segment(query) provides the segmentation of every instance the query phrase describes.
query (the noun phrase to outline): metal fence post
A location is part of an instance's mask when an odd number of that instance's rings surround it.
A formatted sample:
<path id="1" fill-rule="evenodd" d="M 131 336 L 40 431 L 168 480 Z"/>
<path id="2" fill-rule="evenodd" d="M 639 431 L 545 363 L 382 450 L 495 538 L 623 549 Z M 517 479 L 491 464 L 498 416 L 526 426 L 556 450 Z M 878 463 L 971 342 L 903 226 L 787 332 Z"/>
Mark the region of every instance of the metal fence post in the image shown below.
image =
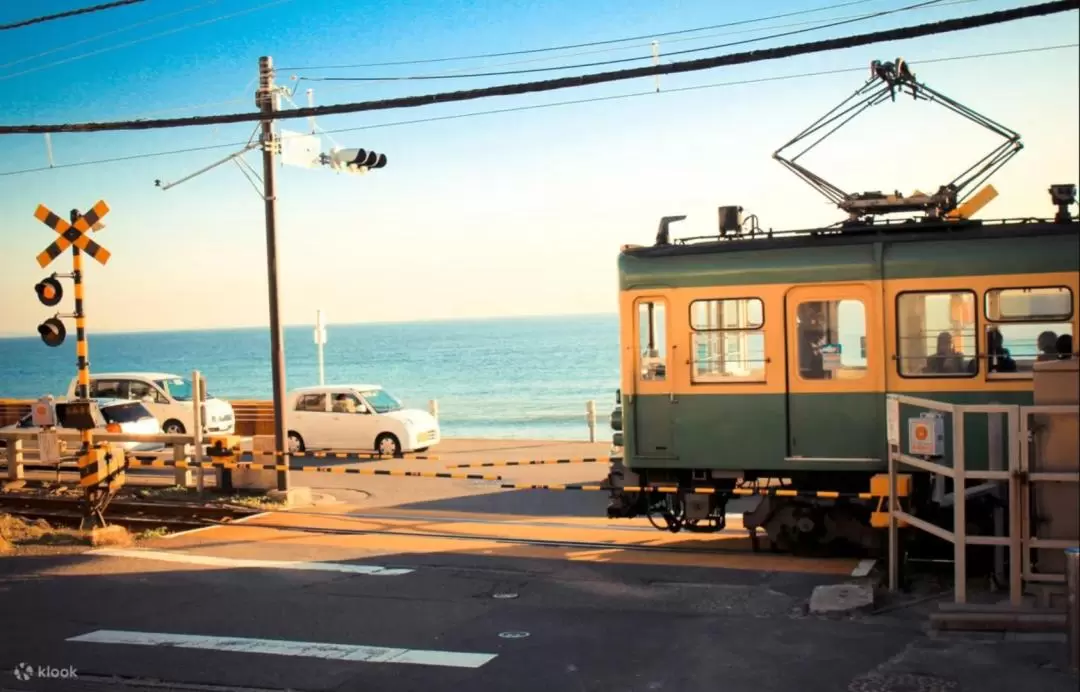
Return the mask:
<path id="1" fill-rule="evenodd" d="M 430 415 L 436 419 L 438 419 L 439 413 L 439 408 L 438 401 L 434 399 L 429 400 L 429 411 Z"/>
<path id="2" fill-rule="evenodd" d="M 191 478 L 190 469 L 182 468 L 178 464 L 174 469 L 174 483 L 179 486 L 187 488 L 190 483 Z M 184 443 L 173 443 L 172 448 L 174 463 L 186 462 L 187 458 L 186 449 L 188 444 Z"/>
<path id="3" fill-rule="evenodd" d="M 195 369 L 192 373 L 193 393 L 193 441 L 193 458 L 195 463 L 200 465 L 195 469 L 197 486 L 197 491 L 201 494 L 205 489 L 205 481 L 204 470 L 201 466 L 203 459 L 203 431 L 206 424 L 205 417 L 205 391 L 201 373 Z"/>
<path id="4" fill-rule="evenodd" d="M 587 400 L 586 405 L 587 422 L 589 433 L 589 439 L 590 443 L 596 442 L 596 404 L 594 400 Z"/>
<path id="5" fill-rule="evenodd" d="M 954 585 L 955 603 L 966 603 L 967 571 L 966 561 L 967 553 L 966 506 L 966 484 L 965 443 L 964 434 L 965 428 L 964 411 L 963 407 L 954 407 L 952 414 L 953 455 L 954 533 Z"/>
<path id="6" fill-rule="evenodd" d="M 1074 672 L 1080 672 L 1080 548 L 1073 547 L 1065 551 L 1066 562 L 1067 610 L 1069 661 L 1070 669 Z"/>
<path id="7" fill-rule="evenodd" d="M 25 480 L 23 451 L 22 448 L 23 441 L 20 439 L 8 438 L 6 445 L 7 466 L 9 482 Z"/>

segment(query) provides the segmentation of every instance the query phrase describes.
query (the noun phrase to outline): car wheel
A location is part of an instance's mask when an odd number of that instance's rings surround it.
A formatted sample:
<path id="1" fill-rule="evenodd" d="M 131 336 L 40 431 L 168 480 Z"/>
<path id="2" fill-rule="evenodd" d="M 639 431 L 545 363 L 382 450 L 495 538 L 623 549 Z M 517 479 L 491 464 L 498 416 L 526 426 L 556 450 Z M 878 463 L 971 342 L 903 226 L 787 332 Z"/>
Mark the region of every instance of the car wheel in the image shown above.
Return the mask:
<path id="1" fill-rule="evenodd" d="M 180 435 L 185 434 L 185 428 L 181 422 L 174 420 L 168 420 L 162 427 L 163 433 L 166 434 Z"/>
<path id="2" fill-rule="evenodd" d="M 287 435 L 287 443 L 289 454 L 299 454 L 305 452 L 305 446 L 302 437 L 297 433 L 293 431 L 289 431 Z"/>
<path id="3" fill-rule="evenodd" d="M 384 456 L 401 457 L 401 446 L 399 440 L 395 435 L 388 433 L 382 433 L 376 438 L 375 445 L 375 449 L 380 456 Z"/>

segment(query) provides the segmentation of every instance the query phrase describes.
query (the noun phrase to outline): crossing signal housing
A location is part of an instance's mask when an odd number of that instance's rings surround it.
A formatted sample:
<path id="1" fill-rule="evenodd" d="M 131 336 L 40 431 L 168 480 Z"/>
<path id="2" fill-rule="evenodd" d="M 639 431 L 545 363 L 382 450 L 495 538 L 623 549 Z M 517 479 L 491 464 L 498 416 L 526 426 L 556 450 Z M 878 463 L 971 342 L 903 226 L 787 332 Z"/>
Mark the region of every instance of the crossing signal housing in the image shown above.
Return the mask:
<path id="1" fill-rule="evenodd" d="M 60 346 L 64 341 L 66 337 L 66 328 L 60 319 L 54 317 L 46 320 L 38 326 L 38 331 L 43 341 L 47 346 L 54 347 Z"/>
<path id="2" fill-rule="evenodd" d="M 49 277 L 44 279 L 35 285 L 35 291 L 40 302 L 47 306 L 51 307 L 57 305 L 63 299 L 63 290 L 59 281 L 54 277 Z"/>

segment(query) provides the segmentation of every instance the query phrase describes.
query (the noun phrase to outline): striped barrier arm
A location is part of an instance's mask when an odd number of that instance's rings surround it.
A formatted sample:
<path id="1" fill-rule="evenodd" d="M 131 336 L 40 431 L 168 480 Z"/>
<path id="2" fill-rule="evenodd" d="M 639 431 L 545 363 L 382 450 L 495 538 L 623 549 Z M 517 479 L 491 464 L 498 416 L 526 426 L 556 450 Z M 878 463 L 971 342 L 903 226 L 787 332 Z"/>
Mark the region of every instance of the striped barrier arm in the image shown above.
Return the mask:
<path id="1" fill-rule="evenodd" d="M 738 488 L 727 490 L 720 490 L 710 487 L 680 488 L 676 486 L 655 485 L 651 486 L 619 487 L 600 484 L 548 484 L 502 483 L 496 487 L 511 490 L 585 491 L 604 491 L 621 490 L 633 492 L 650 492 L 664 494 L 692 493 L 705 494 L 715 494 L 730 493 L 734 495 L 745 496 L 761 495 L 783 497 L 800 497 L 824 499 L 837 499 L 841 498 L 870 500 L 875 498 L 871 493 L 861 493 L 830 491 L 802 491 L 786 489 L 762 488 Z"/>
<path id="2" fill-rule="evenodd" d="M 336 452 L 314 451 L 306 451 L 304 452 L 288 452 L 289 456 L 298 457 L 345 459 L 361 459 L 365 460 L 376 459 L 390 460 L 394 458 L 374 452 Z M 401 458 L 408 460 L 420 460 L 437 461 L 441 458 L 436 455 L 416 455 L 405 453 Z M 237 454 L 248 454 L 252 456 L 284 456 L 287 452 L 269 451 L 244 451 Z"/>
<path id="3" fill-rule="evenodd" d="M 297 466 L 225 461 L 215 462 L 197 462 L 156 460 L 152 461 L 133 461 L 128 462 L 128 467 L 174 467 L 182 469 L 209 469 L 283 471 L 332 473 L 362 475 L 430 478 L 497 481 L 503 480 L 501 476 L 424 471 L 333 467 L 317 466 Z"/>
<path id="4" fill-rule="evenodd" d="M 531 460 L 509 461 L 474 462 L 459 464 L 449 465 L 448 468 L 480 468 L 526 466 L 543 465 L 583 464 L 592 463 L 610 463 L 613 457 L 588 457 L 586 458 L 542 459 Z"/>
<path id="5" fill-rule="evenodd" d="M 745 488 L 719 489 L 712 487 L 695 487 L 681 488 L 675 485 L 613 486 L 597 483 L 565 484 L 538 484 L 505 482 L 495 486 L 501 489 L 514 490 L 576 491 L 597 492 L 620 490 L 629 492 L 669 494 L 689 493 L 700 494 L 731 494 L 737 496 L 758 496 L 797 497 L 821 499 L 849 499 L 872 500 L 877 496 L 869 492 L 849 492 L 789 489 L 785 488 Z M 125 468 L 155 468 L 208 469 L 286 471 L 380 476 L 489 481 L 504 481 L 501 476 L 493 475 L 386 469 L 353 468 L 318 466 L 295 466 L 226 461 L 205 462 L 160 460 L 144 461 L 125 458 Z"/>

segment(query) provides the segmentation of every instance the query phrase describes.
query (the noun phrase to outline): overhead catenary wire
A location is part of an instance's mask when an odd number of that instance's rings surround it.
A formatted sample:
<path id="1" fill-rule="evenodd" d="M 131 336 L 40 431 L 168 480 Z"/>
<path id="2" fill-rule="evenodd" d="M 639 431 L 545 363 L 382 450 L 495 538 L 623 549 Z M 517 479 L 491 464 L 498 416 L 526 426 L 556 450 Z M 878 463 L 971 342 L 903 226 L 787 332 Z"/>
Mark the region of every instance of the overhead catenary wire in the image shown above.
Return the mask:
<path id="1" fill-rule="evenodd" d="M 473 100 L 498 96 L 511 96 L 592 85 L 660 75 L 698 71 L 719 67 L 746 64 L 886 42 L 955 32 L 1080 9 L 1080 0 L 1054 0 L 1054 1 L 977 15 L 806 43 L 789 45 L 660 65 L 565 77 L 542 81 L 493 86 L 459 91 L 275 111 L 273 119 L 282 120 L 414 107 Z M 267 117 L 260 112 L 152 120 L 73 123 L 46 125 L 0 125 L 0 134 L 38 134 L 45 133 L 149 130 L 261 121 Z"/>
<path id="2" fill-rule="evenodd" d="M 859 72 L 866 73 L 866 66 L 772 76 L 665 89 L 660 93 L 651 90 L 570 100 L 495 109 L 400 121 L 326 130 L 329 135 L 399 126 L 419 124 L 487 115 L 501 114 L 572 105 L 578 105 L 666 94 L 672 94 L 726 87 L 738 86 Z M 909 66 L 1033 53 L 1080 47 L 1079 43 L 1057 45 L 947 57 L 917 61 L 907 61 Z"/>
<path id="3" fill-rule="evenodd" d="M 717 38 L 723 36 L 742 35 L 750 33 L 815 25 L 819 27 L 823 24 L 840 19 L 850 19 L 860 15 L 847 15 L 826 19 L 820 19 L 729 31 L 714 32 L 697 36 L 690 36 L 675 38 L 665 41 L 666 45 Z M 556 60 L 630 50 L 639 50 L 653 47 L 651 42 L 614 47 L 598 48 L 557 55 L 549 55 L 497 63 L 486 66 L 490 68 L 511 67 L 526 64 L 532 64 Z M 982 0 L 945 0 L 940 4 L 934 7 L 939 8 L 984 1 Z M 434 74 L 459 74 L 474 71 L 476 67 L 459 67 L 442 71 Z M 348 89 L 351 85 L 345 84 L 329 86 L 324 82 L 321 90 Z M 291 78 L 298 83 L 310 80 L 314 79 L 294 74 Z M 651 54 L 640 58 L 643 60 L 652 58 Z"/>
<path id="4" fill-rule="evenodd" d="M 636 56 L 584 63 L 488 72 L 474 72 L 451 74 L 357 77 L 304 77 L 308 81 L 331 82 L 372 82 L 438 80 L 506 76 L 606 66 L 651 59 L 651 56 Z M 781 38 L 827 29 L 867 20 L 880 18 L 898 13 L 927 8 L 940 3 L 944 0 L 924 0 L 917 3 L 889 10 L 880 11 L 834 21 L 818 26 L 808 27 L 720 44 L 667 52 L 664 57 L 669 57 L 714 50 Z"/>
<path id="5" fill-rule="evenodd" d="M 435 58 L 341 65 L 285 66 L 278 68 L 283 71 L 294 71 L 340 69 L 350 69 L 427 64 L 524 55 L 592 47 L 649 39 L 653 39 L 769 21 L 864 4 L 877 0 L 852 0 L 850 1 L 809 9 L 694 28 L 572 44 L 520 50 Z"/>
<path id="6" fill-rule="evenodd" d="M 99 49 L 80 53 L 63 59 L 26 69 L 18 72 L 0 75 L 0 81 L 36 72 L 89 57 L 139 44 L 190 29 L 215 23 L 292 1 L 294 0 L 271 0 L 262 4 L 167 30 L 121 43 L 105 46 Z"/>
<path id="7" fill-rule="evenodd" d="M 649 90 L 636 92 L 495 109 L 408 120 L 403 120 L 327 130 L 320 127 L 320 131 L 327 135 L 427 123 L 558 107 L 649 96 L 656 97 L 656 92 Z M 17 170 L 0 172 L 0 177 L 20 175 L 59 169 L 100 165 L 244 146 L 247 142 L 233 142 L 129 155 Z M 710 89 L 790 80 L 859 72 L 865 72 L 866 67 L 854 67 L 713 83 L 669 89 L 659 94 L 671 94 Z M 1008 56 L 1074 48 L 1080 47 L 1080 43 L 1064 44 L 936 58 L 918 61 L 909 61 L 910 65 L 928 64 Z"/>
<path id="8" fill-rule="evenodd" d="M 37 24 L 85 14 L 94 13 L 129 5 L 139 4 L 147 0 L 117 0 L 115 1 L 96 5 L 38 17 L 7 24 L 0 24 L 0 31 L 26 27 Z"/>
<path id="9" fill-rule="evenodd" d="M 66 41 L 55 47 L 39 53 L 21 57 L 0 65 L 0 70 L 25 62 L 37 59 L 58 52 L 69 52 L 75 47 L 87 43 L 99 41 L 108 37 L 166 19 L 193 11 L 215 3 L 220 0 L 207 0 L 206 2 L 179 10 L 123 26 L 103 33 L 93 35 L 74 41 Z"/>

